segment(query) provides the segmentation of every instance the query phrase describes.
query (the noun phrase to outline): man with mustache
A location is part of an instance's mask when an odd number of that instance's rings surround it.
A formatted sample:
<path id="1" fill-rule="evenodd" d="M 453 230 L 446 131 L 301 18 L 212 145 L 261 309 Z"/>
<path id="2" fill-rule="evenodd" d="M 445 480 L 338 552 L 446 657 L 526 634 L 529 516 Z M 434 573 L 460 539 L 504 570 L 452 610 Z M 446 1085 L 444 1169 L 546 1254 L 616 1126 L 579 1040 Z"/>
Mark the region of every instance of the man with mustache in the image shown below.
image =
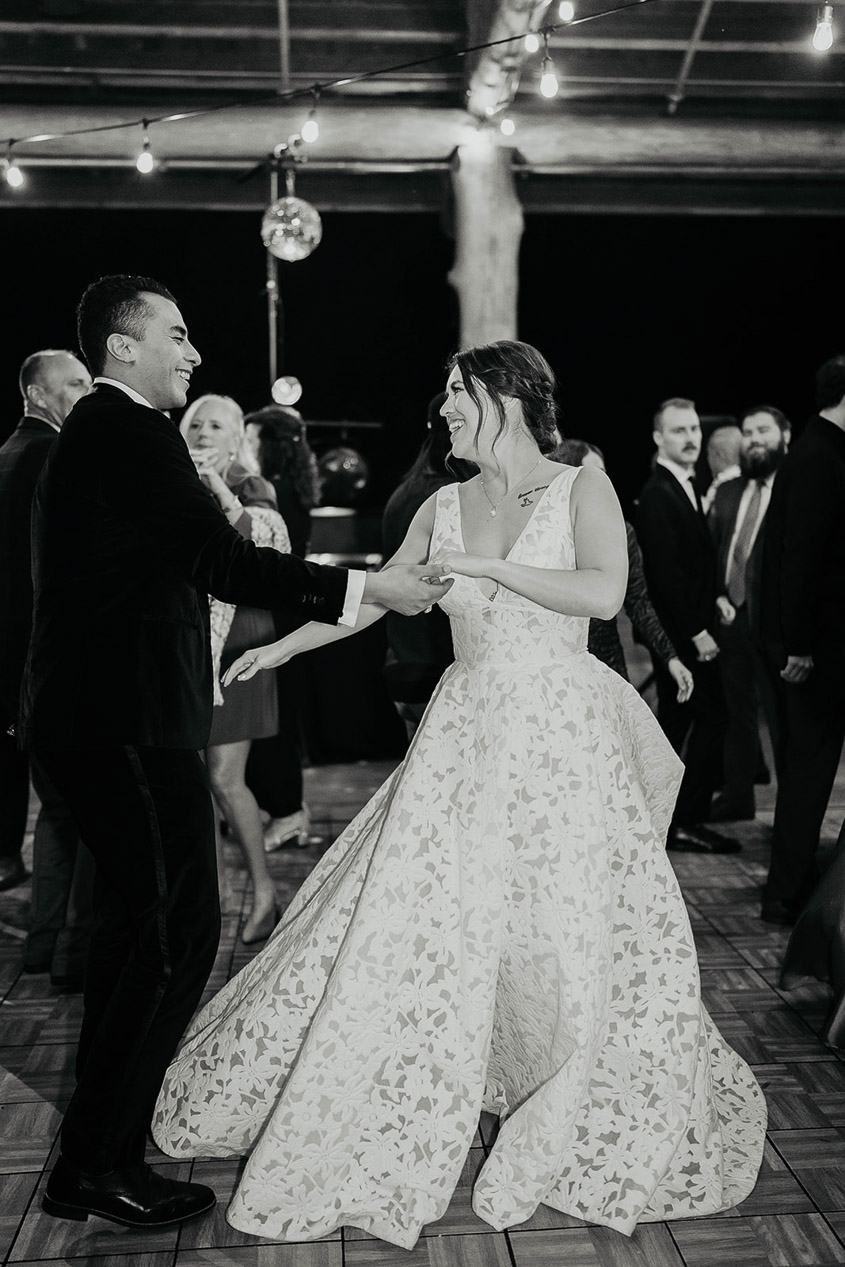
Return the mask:
<path id="1" fill-rule="evenodd" d="M 674 749 L 683 756 L 686 767 L 666 846 L 679 851 L 717 853 L 735 852 L 741 847 L 737 841 L 707 828 L 712 797 L 720 781 L 723 742 L 727 719 L 717 658 L 720 651 L 711 631 L 714 622 L 716 589 L 716 552 L 693 480 L 702 442 L 700 419 L 691 400 L 675 397 L 664 402 L 655 415 L 653 437 L 657 450 L 655 466 L 640 495 L 636 524 L 651 601 L 676 651 L 693 674 L 695 688 L 689 701 L 678 702 L 676 684 L 661 663 L 653 664 L 658 694 L 658 719 Z"/>
<path id="2" fill-rule="evenodd" d="M 87 289 L 78 308 L 79 344 L 94 375 L 94 390 L 75 405 L 52 448 L 35 494 L 33 526 L 34 622 L 21 699 L 21 735 L 67 802 L 96 864 L 95 909 L 73 1095 L 64 1116 L 60 1157 L 48 1179 L 43 1206 L 52 1215 L 82 1221 L 92 1214 L 132 1227 L 161 1227 L 204 1213 L 216 1200 L 210 1188 L 161 1176 L 144 1163 L 148 1127 L 164 1072 L 199 999 L 215 958 L 220 923 L 212 805 L 201 751 L 207 744 L 213 713 L 208 593 L 228 602 L 285 610 L 304 619 L 355 625 L 362 600 L 414 615 L 442 597 L 449 584 L 427 583 L 425 567 L 397 567 L 373 575 L 314 565 L 245 540 L 233 526 L 243 511 L 236 496 L 220 507 L 200 480 L 184 439 L 165 411 L 184 407 L 192 372 L 201 362 L 172 294 L 153 278 L 121 275 L 102 278 Z"/>
<path id="3" fill-rule="evenodd" d="M 777 472 L 787 452 L 791 433 L 789 420 L 778 408 L 760 405 L 746 410 L 741 419 L 740 477 L 723 483 L 717 490 L 709 517 L 718 555 L 719 658 L 729 717 L 724 750 L 724 784 L 711 809 L 711 821 L 751 820 L 755 815 L 754 782 L 759 750 L 758 705 L 762 703 L 777 765 L 779 754 L 782 683 L 762 641 L 760 627 L 760 592 L 766 516 Z"/>

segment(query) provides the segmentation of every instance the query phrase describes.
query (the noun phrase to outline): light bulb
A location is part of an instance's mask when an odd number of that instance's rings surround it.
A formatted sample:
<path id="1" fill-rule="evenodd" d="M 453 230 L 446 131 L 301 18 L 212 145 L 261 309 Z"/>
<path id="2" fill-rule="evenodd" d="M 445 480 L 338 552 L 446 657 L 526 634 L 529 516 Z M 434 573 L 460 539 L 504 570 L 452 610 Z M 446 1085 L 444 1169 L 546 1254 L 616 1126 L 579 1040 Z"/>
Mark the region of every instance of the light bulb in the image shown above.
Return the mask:
<path id="1" fill-rule="evenodd" d="M 515 131 L 515 124 L 513 120 L 509 118 L 502 118 L 500 125 L 501 133 L 507 136 L 513 135 Z"/>
<path id="2" fill-rule="evenodd" d="M 155 160 L 150 148 L 150 143 L 147 120 L 143 120 L 142 125 L 142 148 L 136 159 L 136 167 L 139 173 L 146 175 L 153 172 L 155 165 Z"/>
<path id="3" fill-rule="evenodd" d="M 311 143 L 316 142 L 319 138 L 319 125 L 317 120 L 314 116 L 309 116 L 302 126 L 301 133 L 302 140 L 307 143 Z"/>
<path id="4" fill-rule="evenodd" d="M 540 82 L 540 91 L 541 95 L 548 99 L 556 97 L 559 90 L 559 81 L 551 62 L 547 61 L 544 65 L 544 69 Z"/>
<path id="5" fill-rule="evenodd" d="M 832 27 L 833 9 L 832 4 L 824 4 L 819 7 L 816 26 L 812 41 L 813 47 L 816 51 L 826 51 L 831 48 L 833 41 L 833 31 Z"/>
<path id="6" fill-rule="evenodd" d="M 9 186 L 13 188 L 21 188 L 26 180 L 20 167 L 12 161 L 7 161 L 5 173 L 5 178 Z"/>
<path id="7" fill-rule="evenodd" d="M 561 21 L 568 23 L 574 19 L 575 13 L 574 5 L 571 0 L 560 0 L 559 11 L 559 17 Z"/>
<path id="8" fill-rule="evenodd" d="M 540 41 L 538 36 L 532 32 L 525 35 L 524 45 L 525 51 L 530 54 L 536 53 L 540 47 Z"/>

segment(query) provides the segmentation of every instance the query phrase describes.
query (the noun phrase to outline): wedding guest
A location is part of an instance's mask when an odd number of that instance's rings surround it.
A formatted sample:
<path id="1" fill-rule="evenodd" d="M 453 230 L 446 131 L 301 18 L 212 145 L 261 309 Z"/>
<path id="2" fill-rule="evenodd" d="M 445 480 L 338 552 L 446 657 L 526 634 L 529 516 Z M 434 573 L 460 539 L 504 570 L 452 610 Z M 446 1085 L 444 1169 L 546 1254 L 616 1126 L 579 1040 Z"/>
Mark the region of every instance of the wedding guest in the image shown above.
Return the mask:
<path id="1" fill-rule="evenodd" d="M 395 707 L 405 726 L 409 742 L 413 738 L 429 700 L 443 672 L 455 660 L 448 618 L 437 606 L 429 613 L 410 618 L 389 612 L 386 618 L 388 652 L 384 668 L 384 678 Z M 447 423 L 441 412 L 446 393 L 441 392 L 431 399 L 427 409 L 426 434 L 414 461 L 386 503 L 382 521 L 382 543 L 385 557 L 392 557 L 401 544 L 417 510 L 437 489 L 455 481 L 469 478 L 476 468 L 470 463 L 451 456 L 451 440 Z"/>
<path id="2" fill-rule="evenodd" d="M 648 649 L 653 660 L 660 660 L 677 685 L 679 702 L 684 702 L 691 695 L 694 685 L 692 675 L 675 651 L 659 620 L 649 597 L 643 568 L 642 555 L 633 526 L 625 520 L 628 558 L 628 577 L 623 607 L 631 622 L 635 632 Z M 609 620 L 590 618 L 588 649 L 622 677 L 629 678 L 616 618 Z M 598 447 L 582 439 L 570 438 L 561 442 L 549 455 L 555 461 L 574 466 L 592 466 L 606 472 L 605 456 Z"/>
<path id="3" fill-rule="evenodd" d="M 738 478 L 740 474 L 741 430 L 732 420 L 731 422 L 716 426 L 708 437 L 706 448 L 706 458 L 712 481 L 701 499 L 703 511 L 707 516 L 712 506 L 717 490 L 724 482 Z"/>
<path id="4" fill-rule="evenodd" d="M 708 520 L 715 542 L 718 560 L 716 605 L 720 616 L 715 632 L 720 649 L 719 661 L 728 713 L 724 750 L 724 781 L 711 806 L 711 821 L 752 820 L 756 812 L 754 785 L 760 756 L 759 710 L 762 703 L 777 768 L 779 757 L 783 684 L 762 640 L 760 628 L 760 592 L 766 516 L 777 472 L 786 455 L 791 433 L 789 421 L 781 411 L 771 406 L 754 406 L 743 413 L 740 423 L 742 442 L 740 477 L 723 482 L 717 490 Z"/>
<path id="5" fill-rule="evenodd" d="M 262 810 L 270 816 L 264 828 L 264 847 L 269 852 L 289 843 L 304 845 L 309 843 L 310 814 L 303 798 L 301 722 L 301 675 L 289 666 L 280 666 L 275 672 L 280 720 L 277 734 L 253 741 L 247 763 L 246 781 Z M 275 489 L 278 507 L 290 536 L 292 553 L 304 558 L 308 551 L 311 526 L 310 512 L 319 502 L 320 484 L 316 458 L 307 441 L 302 416 L 295 408 L 271 405 L 245 416 L 245 438 L 260 473 Z M 277 638 L 295 629 L 296 621 L 284 613 L 274 613 Z"/>
<path id="6" fill-rule="evenodd" d="M 766 523 L 761 606 L 763 638 L 773 646 L 784 684 L 785 738 L 774 820 L 770 868 L 764 889 L 761 918 L 772 923 L 791 924 L 815 884 L 815 859 L 821 828 L 838 767 L 845 735 L 845 655 L 842 636 L 845 629 L 845 357 L 844 353 L 823 363 L 816 376 L 817 413 L 784 459 L 773 487 Z"/>
<path id="7" fill-rule="evenodd" d="M 676 804 L 667 847 L 678 851 L 724 853 L 740 850 L 739 841 L 713 831 L 707 826 L 712 796 L 721 781 L 722 750 L 727 717 L 717 659 L 719 649 L 712 632 L 715 623 L 716 552 L 693 480 L 702 437 L 699 417 L 692 401 L 675 397 L 664 402 L 655 415 L 653 438 L 658 452 L 654 468 L 640 495 L 636 525 L 650 597 L 663 627 L 694 679 L 694 691 L 688 699 L 679 702 L 676 683 L 659 661 L 654 666 L 658 697 L 658 719 L 676 752 L 684 755 L 685 773 Z"/>
<path id="8" fill-rule="evenodd" d="M 220 832 L 221 815 L 237 840 L 248 869 L 251 888 L 251 907 L 240 938 L 247 945 L 266 939 L 277 919 L 279 907 L 275 886 L 267 867 L 260 810 L 244 776 L 252 741 L 277 734 L 279 723 L 275 678 L 270 675 L 239 697 L 230 694 L 224 699 L 219 687 L 219 676 L 254 640 L 275 635 L 272 613 L 242 604 L 236 606 L 211 598 L 211 622 L 215 707 L 205 755 L 213 794 L 219 813 L 216 818 L 218 873 L 221 891 L 221 909 L 225 914 L 233 905 L 233 893 L 226 874 L 224 842 Z M 275 494 L 271 485 L 252 469 L 255 460 L 245 440 L 243 412 L 231 397 L 209 394 L 198 398 L 184 413 L 180 426 L 199 474 L 227 517 L 245 539 L 288 552 L 290 545 L 286 529 L 277 511 Z"/>
<path id="9" fill-rule="evenodd" d="M 48 1179 L 42 1207 L 55 1216 L 84 1220 L 92 1213 L 135 1228 L 174 1224 L 210 1209 L 216 1199 L 209 1187 L 160 1175 L 144 1163 L 151 1112 L 165 1069 L 202 992 L 216 953 L 219 925 L 213 815 L 207 770 L 198 750 L 207 746 L 213 707 L 207 594 L 230 602 L 288 609 L 331 623 L 356 620 L 361 600 L 413 612 L 437 600 L 449 586 L 430 582 L 431 569 L 405 566 L 382 576 L 318 567 L 244 539 L 213 498 L 198 476 L 183 437 L 163 411 L 184 407 L 192 372 L 201 362 L 172 294 L 153 278 L 121 275 L 102 278 L 86 290 L 78 309 L 79 344 L 95 376 L 94 390 L 76 403 L 52 448 L 35 493 L 33 527 L 34 618 L 21 699 L 20 735 L 70 805 L 84 843 L 96 858 L 95 913 L 86 979 L 75 1089 L 64 1115 L 60 1155 Z"/>
<path id="10" fill-rule="evenodd" d="M 14 888 L 28 878 L 21 855 L 27 819 L 30 788 L 30 762 L 17 743 L 15 732 L 22 675 L 31 632 L 32 604 L 30 521 L 33 495 L 41 469 L 68 413 L 77 399 L 89 390 L 91 378 L 84 366 L 72 352 L 50 349 L 33 353 L 21 364 L 19 382 L 24 414 L 13 433 L 0 447 L 0 806 L 0 891 Z M 78 837 L 71 825 L 65 832 L 56 817 L 57 854 L 63 874 L 69 859 L 71 871 Z M 49 809 L 41 821 L 41 847 L 50 853 L 54 838 Z M 55 933 L 41 946 L 32 962 L 49 969 Z M 39 780 L 47 802 L 51 800 L 43 777 Z M 66 900 L 68 886 L 61 885 Z"/>
<path id="11" fill-rule="evenodd" d="M 57 792 L 36 754 L 28 755 L 18 747 L 15 734 L 22 677 L 32 627 L 31 510 L 37 479 L 72 407 L 90 388 L 91 376 L 75 354 L 62 350 L 43 350 L 28 356 L 21 367 L 19 382 L 25 413 L 15 432 L 0 449 L 0 806 L 0 889 L 9 889 L 26 877 L 21 858 L 31 778 L 39 803 L 33 838 L 33 869 L 27 933 L 23 948 L 23 968 L 30 973 L 49 973 L 52 986 L 62 991 L 78 991 L 82 986 L 90 932 L 93 859 L 81 843 L 69 805 Z"/>

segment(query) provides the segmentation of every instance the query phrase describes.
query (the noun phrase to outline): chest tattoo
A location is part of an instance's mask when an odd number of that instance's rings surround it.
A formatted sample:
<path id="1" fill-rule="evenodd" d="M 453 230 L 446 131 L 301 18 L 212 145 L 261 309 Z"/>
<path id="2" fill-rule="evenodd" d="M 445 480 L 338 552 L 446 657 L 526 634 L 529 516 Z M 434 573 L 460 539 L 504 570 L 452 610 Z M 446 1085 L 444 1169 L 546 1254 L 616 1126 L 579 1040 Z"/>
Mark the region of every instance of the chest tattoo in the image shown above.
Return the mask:
<path id="1" fill-rule="evenodd" d="M 534 504 L 534 495 L 543 492 L 548 488 L 548 484 L 539 486 L 518 495 L 519 503 L 521 507 L 526 508 Z"/>

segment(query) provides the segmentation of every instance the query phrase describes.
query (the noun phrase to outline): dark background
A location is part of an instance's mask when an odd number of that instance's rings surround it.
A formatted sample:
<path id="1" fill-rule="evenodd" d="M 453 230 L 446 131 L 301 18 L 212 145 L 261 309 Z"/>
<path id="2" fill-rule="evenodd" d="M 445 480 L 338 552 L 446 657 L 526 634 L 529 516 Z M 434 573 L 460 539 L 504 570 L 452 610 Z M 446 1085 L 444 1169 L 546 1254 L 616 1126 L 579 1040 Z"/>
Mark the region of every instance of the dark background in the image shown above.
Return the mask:
<path id="1" fill-rule="evenodd" d="M 822 360 L 844 349 L 836 264 L 842 219 L 646 217 L 528 214 L 521 252 L 519 334 L 545 352 L 559 376 L 563 432 L 599 443 L 627 511 L 649 470 L 653 411 L 662 398 L 692 396 L 702 414 L 733 414 L 752 403 L 775 403 L 800 425 L 813 408 L 813 373 Z M 446 280 L 454 248 L 437 213 L 336 213 L 324 215 L 324 240 L 308 260 L 278 266 L 286 326 L 281 369 L 301 379 L 305 419 L 380 422 L 379 430 L 309 430 L 309 439 L 318 453 L 344 441 L 363 453 L 372 475 L 360 507 L 355 548 L 376 549 L 381 506 L 417 452 L 428 401 L 445 383 L 444 363 L 457 344 L 457 303 Z M 233 395 L 246 411 L 267 403 L 269 385 L 264 251 L 259 236 L 260 215 L 246 212 L 34 210 L 19 206 L 0 215 L 4 237 L 3 370 L 0 376 L 0 439 L 14 427 L 20 412 L 16 376 L 23 357 L 40 347 L 76 347 L 74 308 L 87 283 L 108 272 L 149 273 L 165 282 L 176 295 L 204 364 L 193 376 L 192 398 L 209 390 Z M 303 674 L 309 757 L 316 762 L 402 755 L 405 736 L 380 677 L 386 644 L 383 625 L 309 658 Z M 349 549 L 348 544 L 312 540 L 316 549 Z M 323 537 L 333 521 L 319 521 Z"/>
<path id="2" fill-rule="evenodd" d="M 752 403 L 777 404 L 800 426 L 813 409 L 813 374 L 821 361 L 845 348 L 836 260 L 843 237 L 843 218 L 593 216 L 528 214 L 521 252 L 519 335 L 545 352 L 559 375 L 564 432 L 592 439 L 605 449 L 610 471 L 627 508 L 646 475 L 652 451 L 651 418 L 657 403 L 671 394 L 693 397 L 702 415 L 733 413 Z M 348 432 L 348 441 L 364 453 L 373 471 L 366 501 L 379 507 L 417 450 L 427 402 L 444 382 L 443 363 L 457 342 L 457 305 L 446 280 L 453 248 L 437 213 L 326 213 L 322 243 L 308 260 L 279 266 L 286 330 L 282 369 L 303 381 L 302 411 L 307 419 L 379 421 L 382 431 Z M 88 281 L 116 271 L 151 273 L 174 290 L 203 360 L 191 392 L 218 391 L 233 395 L 247 410 L 267 402 L 268 376 L 264 256 L 257 212 L 30 210 L 20 206 L 0 214 L 4 245 L 4 361 L 0 382 L 0 434 L 6 435 L 20 415 L 16 376 L 22 358 L 40 347 L 75 347 L 73 307 Z M 339 434 L 313 429 L 310 438 L 318 451 L 339 440 Z"/>

